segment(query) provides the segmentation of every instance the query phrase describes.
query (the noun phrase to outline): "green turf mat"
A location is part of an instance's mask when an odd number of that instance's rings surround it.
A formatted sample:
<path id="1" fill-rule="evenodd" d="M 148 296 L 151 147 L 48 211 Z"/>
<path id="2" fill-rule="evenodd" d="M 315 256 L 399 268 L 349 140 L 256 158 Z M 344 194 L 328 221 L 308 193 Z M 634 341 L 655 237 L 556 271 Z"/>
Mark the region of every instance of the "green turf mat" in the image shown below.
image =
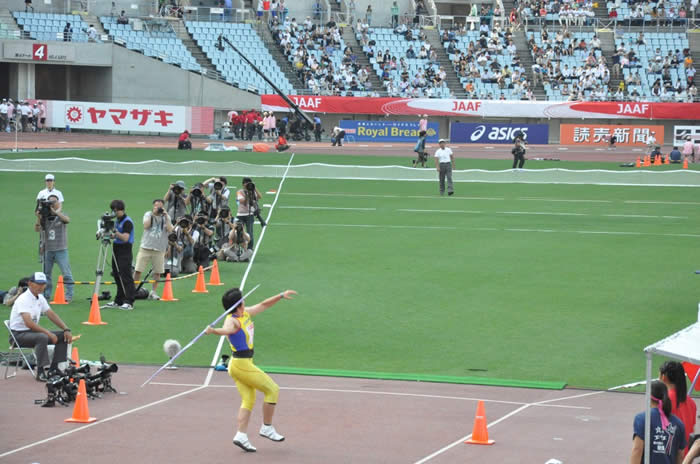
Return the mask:
<path id="1" fill-rule="evenodd" d="M 321 376 L 392 380 L 442 383 L 469 384 L 491 386 L 512 387 L 559 390 L 566 388 L 566 382 L 553 382 L 487 378 L 483 377 L 466 377 L 393 373 L 381 372 L 313 369 L 269 366 L 260 366 L 266 373 L 298 375 Z"/>

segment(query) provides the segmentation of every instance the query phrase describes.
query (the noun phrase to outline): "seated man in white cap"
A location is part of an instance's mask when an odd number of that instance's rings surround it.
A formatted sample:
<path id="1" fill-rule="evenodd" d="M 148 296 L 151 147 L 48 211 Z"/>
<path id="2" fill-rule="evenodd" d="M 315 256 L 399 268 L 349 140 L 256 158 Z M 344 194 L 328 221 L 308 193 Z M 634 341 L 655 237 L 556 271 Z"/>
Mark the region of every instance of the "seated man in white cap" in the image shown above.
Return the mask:
<path id="1" fill-rule="evenodd" d="M 50 307 L 43 294 L 47 280 L 44 272 L 35 272 L 29 277 L 28 290 L 21 294 L 15 301 L 12 308 L 10 318 L 10 329 L 19 346 L 29 348 L 34 348 L 37 362 L 37 369 L 36 378 L 40 381 L 45 381 L 47 377 L 46 367 L 49 366 L 49 370 L 56 370 L 59 363 L 66 362 L 67 346 L 72 340 L 72 334 L 70 329 Z M 60 331 L 50 331 L 38 324 L 42 315 L 46 315 L 55 325 L 59 327 Z M 55 345 L 54 354 L 50 366 L 47 346 L 51 344 Z"/>
<path id="2" fill-rule="evenodd" d="M 58 199 L 61 204 L 64 202 L 64 198 L 62 194 L 59 190 L 55 188 L 55 178 L 53 174 L 46 174 L 45 179 L 46 187 L 37 194 L 36 200 L 44 200 L 48 199 L 49 195 L 56 195 Z"/>

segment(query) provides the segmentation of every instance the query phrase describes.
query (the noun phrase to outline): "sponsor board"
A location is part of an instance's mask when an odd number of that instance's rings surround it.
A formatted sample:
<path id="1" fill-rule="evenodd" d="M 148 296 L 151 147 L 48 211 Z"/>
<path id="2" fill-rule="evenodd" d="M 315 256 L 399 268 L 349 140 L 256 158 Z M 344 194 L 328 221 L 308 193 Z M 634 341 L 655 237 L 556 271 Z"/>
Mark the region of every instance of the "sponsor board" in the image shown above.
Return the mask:
<path id="1" fill-rule="evenodd" d="M 346 134 L 354 136 L 355 141 L 378 142 L 415 142 L 419 136 L 419 122 L 393 121 L 375 121 L 353 120 L 340 120 L 340 127 L 345 130 Z M 439 138 L 439 123 L 433 122 L 428 124 L 427 137 L 427 142 L 437 142 Z"/>
<path id="2" fill-rule="evenodd" d="M 528 143 L 535 144 L 548 144 L 548 136 L 549 126 L 545 124 L 504 124 L 452 123 L 450 130 L 450 142 L 455 143 L 483 143 L 506 144 L 512 143 L 516 132 L 520 131 L 525 134 Z"/>
<path id="3" fill-rule="evenodd" d="M 614 135 L 617 137 L 616 145 L 627 146 L 646 146 L 649 135 L 653 132 L 655 132 L 654 136 L 659 144 L 663 144 L 664 136 L 664 127 L 660 125 L 618 125 L 574 124 L 562 124 L 560 127 L 560 144 L 565 145 L 607 145 L 611 136 Z"/>
<path id="4" fill-rule="evenodd" d="M 686 141 L 686 139 L 689 135 L 694 144 L 700 144 L 700 126 L 674 126 L 674 133 L 673 142 L 674 146 L 682 146 Z"/>
<path id="5" fill-rule="evenodd" d="M 207 107 L 189 107 L 164 105 L 132 104 L 64 101 L 46 101 L 46 108 L 47 118 L 46 123 L 47 127 L 60 128 L 68 127 L 75 129 L 137 132 L 179 133 L 187 129 L 194 134 L 210 134 L 213 130 L 213 108 Z"/>
<path id="6" fill-rule="evenodd" d="M 49 62 L 74 62 L 76 57 L 75 46 L 64 44 L 60 42 L 38 43 L 26 41 L 6 41 L 3 46 L 3 57 L 6 59 L 28 61 L 33 61 L 38 63 Z"/>
<path id="7" fill-rule="evenodd" d="M 562 118 L 608 119 L 657 119 L 700 120 L 700 103 L 614 102 L 562 102 L 470 100 L 418 98 L 413 99 L 399 98 L 344 97 L 334 96 L 307 96 L 289 95 L 290 99 L 303 110 L 313 112 L 348 114 L 401 115 L 457 116 L 461 117 Z M 261 99 L 263 111 L 288 112 L 289 108 L 285 101 L 278 95 L 263 95 Z"/>

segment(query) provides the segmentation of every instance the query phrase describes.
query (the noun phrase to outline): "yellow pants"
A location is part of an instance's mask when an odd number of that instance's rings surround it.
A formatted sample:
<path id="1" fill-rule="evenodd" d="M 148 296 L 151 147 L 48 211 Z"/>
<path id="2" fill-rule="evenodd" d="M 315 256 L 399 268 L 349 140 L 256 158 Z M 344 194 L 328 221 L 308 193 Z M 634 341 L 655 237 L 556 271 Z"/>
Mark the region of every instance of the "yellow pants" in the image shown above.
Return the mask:
<path id="1" fill-rule="evenodd" d="M 277 403 L 279 392 L 279 386 L 264 372 L 253 364 L 252 358 L 231 358 L 229 363 L 228 372 L 231 377 L 235 380 L 237 388 L 242 398 L 241 407 L 249 410 L 253 409 L 256 399 L 255 391 L 258 390 L 264 393 L 264 402 L 273 404 Z"/>

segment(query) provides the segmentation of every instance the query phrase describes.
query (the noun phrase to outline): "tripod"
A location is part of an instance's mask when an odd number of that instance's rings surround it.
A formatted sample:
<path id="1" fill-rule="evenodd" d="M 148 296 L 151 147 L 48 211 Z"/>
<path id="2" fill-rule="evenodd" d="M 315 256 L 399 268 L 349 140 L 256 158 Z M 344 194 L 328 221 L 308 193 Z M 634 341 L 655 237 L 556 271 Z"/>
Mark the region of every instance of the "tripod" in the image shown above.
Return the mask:
<path id="1" fill-rule="evenodd" d="M 108 255 L 109 256 L 111 248 L 111 238 L 107 235 L 103 235 L 100 239 L 100 241 L 96 269 L 96 273 L 95 285 L 93 295 L 99 295 L 99 291 L 102 278 L 104 274 L 104 270 L 106 263 Z M 121 281 L 121 276 L 117 275 L 120 279 Z"/>

